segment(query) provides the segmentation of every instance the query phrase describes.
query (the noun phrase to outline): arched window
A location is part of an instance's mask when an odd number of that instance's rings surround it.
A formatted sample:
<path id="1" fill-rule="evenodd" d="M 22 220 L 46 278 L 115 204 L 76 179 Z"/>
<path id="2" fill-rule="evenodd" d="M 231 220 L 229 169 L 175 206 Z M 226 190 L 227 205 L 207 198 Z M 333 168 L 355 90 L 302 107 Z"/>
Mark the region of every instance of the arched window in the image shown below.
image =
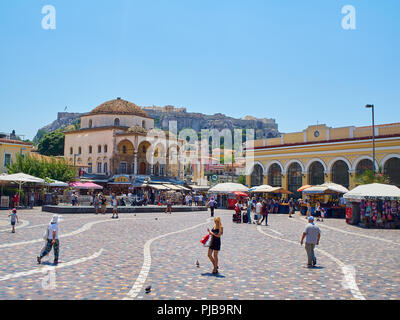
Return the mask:
<path id="1" fill-rule="evenodd" d="M 108 163 L 104 163 L 104 174 L 108 175 Z"/>
<path id="2" fill-rule="evenodd" d="M 101 145 L 98 145 L 98 153 L 101 153 L 101 149 L 102 149 Z"/>
<path id="3" fill-rule="evenodd" d="M 373 171 L 373 162 L 369 159 L 364 159 L 360 161 L 359 161 L 356 167 L 356 175 L 362 175 L 365 171 L 369 170 Z"/>
<path id="4" fill-rule="evenodd" d="M 297 197 L 301 197 L 301 193 L 297 192 L 297 189 L 301 187 L 302 185 L 302 170 L 300 164 L 296 162 L 294 162 L 289 166 L 288 171 L 288 190 L 292 192 L 293 192 L 294 196 Z"/>
<path id="5" fill-rule="evenodd" d="M 118 118 L 117 117 L 114 121 L 114 126 L 120 126 L 120 119 Z"/>
<path id="6" fill-rule="evenodd" d="M 89 146 L 89 154 L 93 153 L 92 152 L 92 146 Z"/>
<path id="7" fill-rule="evenodd" d="M 251 175 L 251 186 L 257 186 L 262 185 L 263 179 L 263 171 L 262 167 L 258 164 L 256 164 L 253 169 L 253 171 Z"/>
<path id="8" fill-rule="evenodd" d="M 93 121 L 91 120 L 89 120 L 89 128 L 92 128 L 93 125 Z"/>
<path id="9" fill-rule="evenodd" d="M 106 145 L 104 145 L 104 153 L 107 153 L 108 151 L 108 146 Z"/>
<path id="10" fill-rule="evenodd" d="M 73 153 L 73 148 L 71 146 L 70 151 L 71 156 Z"/>
<path id="11" fill-rule="evenodd" d="M 332 182 L 339 184 L 347 188 L 349 188 L 349 168 L 347 164 L 342 160 L 338 160 L 333 164 L 332 169 Z"/>
<path id="12" fill-rule="evenodd" d="M 391 158 L 385 162 L 384 167 L 384 174 L 388 175 L 390 180 L 390 183 L 399 187 L 400 187 L 400 159 L 398 158 Z"/>
<path id="13" fill-rule="evenodd" d="M 282 185 L 282 176 L 281 167 L 277 164 L 275 163 L 271 165 L 268 170 L 268 184 L 274 187 L 281 187 Z"/>
<path id="14" fill-rule="evenodd" d="M 323 184 L 324 182 L 324 168 L 323 166 L 320 162 L 316 161 L 312 163 L 309 168 L 309 184 L 312 185 L 316 185 Z"/>

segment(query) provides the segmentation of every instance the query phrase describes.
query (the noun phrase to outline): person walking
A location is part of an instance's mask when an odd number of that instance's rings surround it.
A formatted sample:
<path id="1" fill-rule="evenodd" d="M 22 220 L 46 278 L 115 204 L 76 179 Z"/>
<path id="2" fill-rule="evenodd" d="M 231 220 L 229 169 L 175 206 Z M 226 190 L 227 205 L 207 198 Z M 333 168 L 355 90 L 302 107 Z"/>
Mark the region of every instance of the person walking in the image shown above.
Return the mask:
<path id="1" fill-rule="evenodd" d="M 207 207 L 210 208 L 211 213 L 211 217 L 214 217 L 214 211 L 217 203 L 216 202 L 213 197 L 211 197 L 209 203 L 208 201 Z"/>
<path id="2" fill-rule="evenodd" d="M 266 202 L 264 200 L 262 205 L 261 212 L 261 213 L 263 217 L 261 221 L 257 223 L 260 225 L 261 225 L 264 220 L 265 220 L 266 224 L 267 227 L 268 225 L 268 206 Z"/>
<path id="3" fill-rule="evenodd" d="M 52 248 L 54 247 L 54 265 L 58 265 L 59 255 L 59 238 L 58 223 L 59 217 L 56 213 L 52 218 L 47 228 L 47 242 L 46 247 L 37 258 L 37 260 L 38 264 L 42 264 L 41 263 L 42 258 L 49 254 Z"/>
<path id="4" fill-rule="evenodd" d="M 96 216 L 99 212 L 100 204 L 100 197 L 99 195 L 95 194 L 93 198 L 93 203 L 95 210 L 95 211 Z"/>
<path id="5" fill-rule="evenodd" d="M 255 219 L 254 217 L 255 222 L 253 223 L 259 224 L 259 220 L 261 219 L 261 215 L 262 205 L 261 200 L 260 202 L 259 198 L 256 204 Z"/>
<path id="6" fill-rule="evenodd" d="M 302 235 L 300 242 L 301 246 L 302 245 L 305 237 L 305 249 L 307 253 L 308 260 L 307 265 L 308 268 L 314 267 L 316 265 L 317 261 L 314 251 L 316 245 L 320 245 L 319 244 L 321 233 L 319 227 L 314 224 L 314 219 L 311 215 L 308 218 L 308 223 Z"/>
<path id="7" fill-rule="evenodd" d="M 12 233 L 15 233 L 15 224 L 19 222 L 17 214 L 17 210 L 15 207 L 13 210 L 12 208 L 12 212 L 7 216 L 11 218 L 10 220 L 12 228 Z"/>
<path id="8" fill-rule="evenodd" d="M 310 217 L 312 212 L 311 203 L 309 202 L 307 202 L 307 209 L 306 214 L 306 218 L 307 220 L 309 216 Z"/>
<path id="9" fill-rule="evenodd" d="M 249 198 L 247 202 L 247 221 L 248 219 L 247 223 L 249 224 L 253 223 L 251 221 L 251 213 L 253 205 L 253 203 L 251 199 Z"/>
<path id="10" fill-rule="evenodd" d="M 320 221 L 321 213 L 321 209 L 320 202 L 318 201 L 316 202 L 315 211 L 315 216 L 317 217 L 317 221 Z"/>
<path id="11" fill-rule="evenodd" d="M 293 198 L 290 198 L 289 203 L 289 218 L 292 218 L 292 214 L 294 213 L 294 203 Z"/>
<path id="12" fill-rule="evenodd" d="M 112 203 L 113 209 L 112 218 L 114 218 L 118 219 L 118 200 L 115 193 L 113 193 L 112 196 Z M 117 217 L 114 217 L 115 216 Z"/>
<path id="13" fill-rule="evenodd" d="M 104 194 L 102 194 L 101 197 L 101 211 L 104 216 L 106 214 L 107 206 L 107 200 Z"/>
<path id="14" fill-rule="evenodd" d="M 217 274 L 218 272 L 218 254 L 221 248 L 221 237 L 223 233 L 223 228 L 220 217 L 215 217 L 214 220 L 214 224 L 215 224 L 212 230 L 208 229 L 207 229 L 212 238 L 211 240 L 211 244 L 208 251 L 208 256 L 213 265 L 213 269 L 212 274 Z"/>
<path id="15" fill-rule="evenodd" d="M 168 197 L 167 202 L 167 209 L 166 207 L 165 213 L 167 214 L 169 210 L 170 215 L 171 213 L 172 215 L 172 201 L 170 197 Z"/>

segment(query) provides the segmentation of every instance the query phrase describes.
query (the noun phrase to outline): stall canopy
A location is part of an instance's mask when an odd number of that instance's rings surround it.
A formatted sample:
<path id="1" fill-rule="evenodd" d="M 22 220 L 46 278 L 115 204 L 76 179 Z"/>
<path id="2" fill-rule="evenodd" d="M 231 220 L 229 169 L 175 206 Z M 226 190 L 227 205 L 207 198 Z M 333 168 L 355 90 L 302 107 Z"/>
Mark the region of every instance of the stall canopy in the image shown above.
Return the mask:
<path id="1" fill-rule="evenodd" d="M 60 181 L 59 181 L 52 179 L 46 178 L 46 185 L 50 187 L 68 187 L 69 185 L 70 184 Z"/>
<path id="2" fill-rule="evenodd" d="M 247 193 L 235 191 L 235 192 L 232 193 L 240 197 L 248 197 L 248 194 Z"/>
<path id="3" fill-rule="evenodd" d="M 235 183 L 220 183 L 209 189 L 209 193 L 231 193 L 237 191 L 248 192 L 249 188 L 241 184 Z"/>
<path id="4" fill-rule="evenodd" d="M 163 184 L 164 186 L 172 190 L 179 191 L 183 190 L 182 189 L 174 185 L 170 184 Z"/>
<path id="5" fill-rule="evenodd" d="M 193 185 L 188 186 L 193 190 L 196 191 L 207 191 L 211 188 L 209 186 L 205 186 Z"/>
<path id="6" fill-rule="evenodd" d="M 349 192 L 349 190 L 343 186 L 338 184 L 328 182 L 320 185 L 310 187 L 303 190 L 304 193 L 317 194 L 324 194 L 341 193 L 345 193 Z"/>
<path id="7" fill-rule="evenodd" d="M 297 188 L 297 192 L 301 192 L 304 191 L 304 190 L 309 188 L 313 186 L 311 185 L 304 185 L 298 189 Z"/>
<path id="8" fill-rule="evenodd" d="M 259 193 L 268 192 L 272 187 L 270 185 L 262 185 L 254 187 L 253 187 L 248 190 L 251 192 Z"/>
<path id="9" fill-rule="evenodd" d="M 400 189 L 393 185 L 382 184 L 376 183 L 371 184 L 361 185 L 344 194 L 343 198 L 350 200 L 361 200 L 367 198 L 389 198 L 392 200 L 400 200 Z"/>
<path id="10" fill-rule="evenodd" d="M 90 182 L 83 183 L 81 182 L 73 182 L 75 183 L 70 183 L 69 186 L 73 188 L 79 189 L 96 190 L 103 189 L 103 187 L 94 183 Z"/>
<path id="11" fill-rule="evenodd" d="M 18 192 L 20 197 L 21 193 L 22 185 L 27 183 L 44 185 L 46 180 L 39 178 L 23 173 L 16 173 L 18 174 L 4 175 L 0 176 L 0 181 L 6 183 L 13 183 L 18 184 L 19 188 Z"/>
<path id="12" fill-rule="evenodd" d="M 169 190 L 169 188 L 163 185 L 153 184 L 148 184 L 148 187 L 158 190 Z"/>

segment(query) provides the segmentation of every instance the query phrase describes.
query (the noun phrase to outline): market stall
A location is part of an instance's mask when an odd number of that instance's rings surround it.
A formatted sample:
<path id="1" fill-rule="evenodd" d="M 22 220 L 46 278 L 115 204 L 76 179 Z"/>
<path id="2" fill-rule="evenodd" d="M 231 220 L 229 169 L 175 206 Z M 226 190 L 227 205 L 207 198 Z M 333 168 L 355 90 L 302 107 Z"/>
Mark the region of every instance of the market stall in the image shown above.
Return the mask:
<path id="1" fill-rule="evenodd" d="M 235 183 L 220 183 L 209 189 L 208 194 L 216 198 L 218 205 L 218 207 L 223 208 L 229 208 L 229 199 L 231 193 L 231 198 L 234 191 L 235 192 L 243 192 L 245 193 L 249 191 L 249 188 L 241 184 Z M 237 197 L 236 195 L 233 197 Z"/>
<path id="2" fill-rule="evenodd" d="M 251 192 L 257 194 L 266 194 L 265 198 L 268 199 L 274 200 L 278 202 L 278 212 L 276 213 L 281 213 L 288 214 L 289 212 L 289 205 L 288 203 L 283 201 L 282 196 L 284 194 L 292 194 L 292 192 L 291 192 L 286 189 L 282 187 L 273 187 L 269 185 L 262 185 L 260 186 L 254 187 L 249 190 Z"/>
<path id="3" fill-rule="evenodd" d="M 29 199 L 26 198 L 24 202 L 21 198 L 21 194 L 23 190 L 23 187 L 27 187 L 27 189 L 32 186 L 36 187 L 38 185 L 45 185 L 45 180 L 40 178 L 35 177 L 24 173 L 16 173 L 18 174 L 4 175 L 0 176 L 0 182 L 4 183 L 5 184 L 17 184 L 18 186 L 18 192 L 17 190 L 18 196 L 17 200 L 18 199 L 17 203 L 13 204 L 15 207 L 19 207 L 21 203 L 25 203 L 26 206 L 29 202 Z M 7 202 L 5 198 L 1 200 L 5 203 Z"/>
<path id="4" fill-rule="evenodd" d="M 345 218 L 346 208 L 342 196 L 342 195 L 350 190 L 338 184 L 328 182 L 320 185 L 308 187 L 303 189 L 302 193 L 306 195 L 304 201 L 301 206 L 301 214 L 306 215 L 307 207 L 307 203 L 311 203 L 312 215 L 315 215 L 315 206 L 318 201 L 321 207 L 325 212 L 325 217 L 338 218 Z"/>
<path id="5" fill-rule="evenodd" d="M 398 187 L 391 185 L 375 183 L 359 186 L 344 194 L 344 198 L 347 199 L 346 222 L 350 224 L 359 224 L 361 221 L 361 225 L 370 228 L 370 227 L 385 228 L 400 228 L 400 190 Z"/>

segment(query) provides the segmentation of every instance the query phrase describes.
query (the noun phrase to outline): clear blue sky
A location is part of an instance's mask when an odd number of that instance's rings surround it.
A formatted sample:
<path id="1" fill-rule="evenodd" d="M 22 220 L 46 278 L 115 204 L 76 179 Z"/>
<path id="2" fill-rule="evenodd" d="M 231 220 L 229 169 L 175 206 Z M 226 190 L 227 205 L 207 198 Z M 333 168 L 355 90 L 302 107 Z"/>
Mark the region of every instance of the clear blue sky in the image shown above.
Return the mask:
<path id="1" fill-rule="evenodd" d="M 108 100 L 121 97 L 142 106 L 171 104 L 180 107 L 187 107 L 188 111 L 212 114 L 219 112 L 236 117 L 253 116 L 275 118 L 282 132 L 300 131 L 310 124 L 325 123 L 329 126 L 369 125 L 371 113 L 363 106 L 368 103 L 376 104 L 376 123 L 400 122 L 400 1 L 396 0 L 273 0 L 200 0 L 81 0 L 1 0 L 0 5 L 0 106 L 1 110 L 0 131 L 9 132 L 14 129 L 32 139 L 39 128 L 55 120 L 57 112 L 67 107 L 70 112 L 86 112 Z M 357 9 L 356 30 L 343 30 L 341 8 L 349 3 Z M 56 9 L 56 30 L 42 30 L 42 6 L 52 4 Z"/>

